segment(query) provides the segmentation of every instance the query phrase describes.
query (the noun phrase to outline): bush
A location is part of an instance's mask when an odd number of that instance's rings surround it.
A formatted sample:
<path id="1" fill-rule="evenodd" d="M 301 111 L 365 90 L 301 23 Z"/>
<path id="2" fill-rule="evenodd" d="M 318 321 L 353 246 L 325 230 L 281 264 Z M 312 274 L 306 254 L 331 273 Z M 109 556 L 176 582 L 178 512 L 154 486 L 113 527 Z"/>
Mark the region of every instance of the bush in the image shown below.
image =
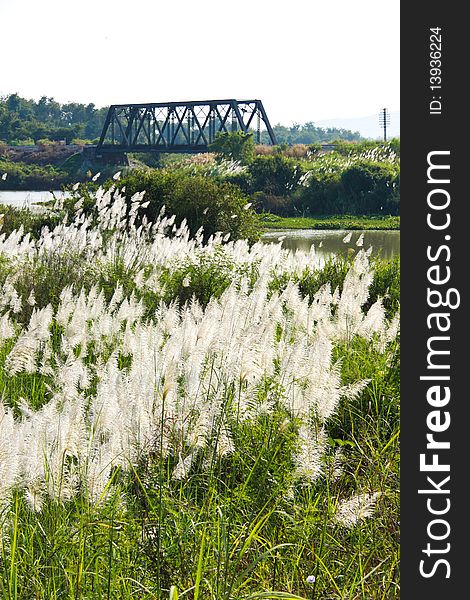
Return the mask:
<path id="1" fill-rule="evenodd" d="M 365 308 L 368 309 L 378 298 L 382 298 L 383 304 L 387 312 L 387 317 L 391 317 L 399 310 L 400 304 L 400 260 L 398 256 L 388 260 L 377 258 L 373 261 L 374 277 L 373 281 L 369 289 L 369 298 Z"/>
<path id="2" fill-rule="evenodd" d="M 303 211 L 311 215 L 334 214 L 386 214 L 395 215 L 399 214 L 399 171 L 397 166 L 389 163 L 363 159 L 354 161 L 344 168 L 322 173 L 318 171 L 311 173 L 305 186 L 300 189 L 297 195 L 299 205 Z"/>
<path id="3" fill-rule="evenodd" d="M 7 172 L 7 180 L 3 181 L 0 178 L 0 189 L 31 190 L 45 190 L 58 189 L 68 181 L 68 175 L 65 171 L 57 169 L 50 165 L 41 166 L 37 165 L 30 165 L 23 163 L 17 163 L 0 158 L 0 175 Z"/>
<path id="4" fill-rule="evenodd" d="M 15 140 L 17 139 L 11 140 L 9 141 L 9 145 L 14 146 L 33 146 L 35 145 L 35 141 L 31 138 L 25 138 L 27 139 L 23 139 Z"/>
<path id="5" fill-rule="evenodd" d="M 337 172 L 332 172 L 321 176 L 317 173 L 311 173 L 305 186 L 299 189 L 296 195 L 300 207 L 303 213 L 312 215 L 341 214 L 352 212 L 344 201 L 341 195 L 340 174 Z"/>
<path id="6" fill-rule="evenodd" d="M 292 199 L 285 196 L 279 196 L 271 194 L 267 194 L 262 192 L 256 192 L 254 195 L 256 209 L 263 213 L 272 213 L 276 215 L 285 217 L 292 216 L 293 210 Z"/>
<path id="7" fill-rule="evenodd" d="M 286 157 L 279 153 L 274 155 L 262 156 L 257 156 L 248 167 L 247 175 L 240 177 L 239 184 L 244 190 L 250 193 L 261 192 L 269 196 L 281 196 L 286 197 L 291 195 L 298 187 L 304 172 L 303 168 L 295 159 Z"/>
<path id="8" fill-rule="evenodd" d="M 256 278 L 256 267 L 238 265 L 219 248 L 214 251 L 213 255 L 203 254 L 197 256 L 196 260 L 187 259 L 182 265 L 175 269 L 165 269 L 162 273 L 161 278 L 164 288 L 162 299 L 167 304 L 176 300 L 180 306 L 194 298 L 205 308 L 212 298 L 219 298 L 232 282 L 248 276 L 252 283 Z"/>
<path id="9" fill-rule="evenodd" d="M 6 205 L 0 205 L 0 235 L 4 234 L 7 238 L 13 230 L 18 230 L 22 225 L 25 232 L 30 232 L 33 238 L 38 238 L 43 227 L 47 226 L 51 229 L 60 222 L 60 216 L 51 214 L 47 212 L 41 212 L 35 213 L 25 208 L 19 208 Z"/>
<path id="10" fill-rule="evenodd" d="M 393 167 L 385 164 L 374 164 L 369 161 L 361 161 L 343 172 L 341 179 L 341 183 L 345 194 L 355 206 L 355 210 L 360 213 L 376 213 L 380 212 L 386 208 L 386 212 L 393 214 L 397 214 L 389 209 L 389 205 L 393 204 L 395 175 Z"/>
<path id="11" fill-rule="evenodd" d="M 260 235 L 258 217 L 250 205 L 250 200 L 237 186 L 224 182 L 217 182 L 201 175 L 193 175 L 180 171 L 158 170 L 135 170 L 118 182 L 121 188 L 125 186 L 125 195 L 130 198 L 135 192 L 146 191 L 145 198 L 150 203 L 145 212 L 150 220 L 155 221 L 163 205 L 166 207 L 166 215 L 176 214 L 177 224 L 186 219 L 192 235 L 202 226 L 205 239 L 217 232 L 230 233 L 230 239 L 246 239 L 250 242 L 256 241 Z"/>
<path id="12" fill-rule="evenodd" d="M 234 132 L 219 132 L 217 135 L 215 140 L 209 147 L 210 152 L 218 153 L 222 158 L 240 161 L 245 164 L 250 162 L 252 160 L 254 153 L 254 147 L 253 134 L 239 131 Z"/>
<path id="13" fill-rule="evenodd" d="M 60 253 L 56 252 L 37 256 L 23 263 L 20 270 L 15 276 L 15 288 L 22 300 L 22 309 L 16 316 L 18 322 L 27 323 L 30 319 L 33 308 L 27 301 L 29 294 L 33 291 L 35 299 L 35 309 L 45 308 L 50 303 L 55 311 L 60 303 L 60 295 L 65 287 L 72 286 L 76 292 L 82 288 L 89 290 L 94 282 L 94 270 L 88 261 L 84 260 L 82 255 L 71 253 Z"/>

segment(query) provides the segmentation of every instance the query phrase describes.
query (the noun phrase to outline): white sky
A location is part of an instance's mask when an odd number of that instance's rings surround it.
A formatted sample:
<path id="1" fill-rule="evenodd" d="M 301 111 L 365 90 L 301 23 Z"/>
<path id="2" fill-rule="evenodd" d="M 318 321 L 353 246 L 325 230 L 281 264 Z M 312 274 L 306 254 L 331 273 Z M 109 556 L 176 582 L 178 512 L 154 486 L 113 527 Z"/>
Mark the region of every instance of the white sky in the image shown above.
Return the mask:
<path id="1" fill-rule="evenodd" d="M 0 0 L 0 96 L 15 92 L 25 97 L 39 99 L 43 94 L 61 102 L 74 101 L 105 106 L 114 103 L 218 99 L 229 98 L 262 100 L 272 124 L 313 121 L 331 118 L 364 116 L 377 113 L 384 106 L 392 110 L 399 110 L 399 0 L 216 0 Z"/>

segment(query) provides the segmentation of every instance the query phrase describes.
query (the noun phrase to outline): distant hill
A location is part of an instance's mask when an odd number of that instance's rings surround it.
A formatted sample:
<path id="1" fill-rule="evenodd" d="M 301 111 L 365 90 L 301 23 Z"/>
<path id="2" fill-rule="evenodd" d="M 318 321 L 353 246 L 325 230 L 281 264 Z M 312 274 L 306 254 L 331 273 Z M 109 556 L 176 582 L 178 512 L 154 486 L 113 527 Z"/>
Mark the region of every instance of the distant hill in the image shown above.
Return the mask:
<path id="1" fill-rule="evenodd" d="M 383 135 L 383 131 L 379 125 L 379 117 L 378 112 L 376 114 L 363 117 L 351 118 L 338 118 L 319 121 L 315 121 L 316 127 L 329 128 L 335 128 L 346 129 L 352 131 L 358 131 L 362 137 L 373 139 L 382 139 Z M 390 125 L 387 129 L 387 138 L 400 137 L 400 111 L 392 111 L 390 114 Z"/>

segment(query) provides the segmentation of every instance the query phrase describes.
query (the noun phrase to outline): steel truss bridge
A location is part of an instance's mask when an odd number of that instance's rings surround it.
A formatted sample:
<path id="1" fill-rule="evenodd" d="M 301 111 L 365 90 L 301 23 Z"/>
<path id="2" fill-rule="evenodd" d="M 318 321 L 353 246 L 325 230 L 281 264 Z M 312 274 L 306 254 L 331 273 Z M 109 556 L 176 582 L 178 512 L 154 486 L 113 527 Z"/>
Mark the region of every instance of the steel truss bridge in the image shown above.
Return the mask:
<path id="1" fill-rule="evenodd" d="M 261 100 L 243 100 L 228 99 L 218 100 L 137 104 L 111 105 L 109 109 L 99 142 L 94 150 L 97 158 L 107 154 L 134 152 L 187 153 L 207 152 L 209 146 L 215 139 L 218 133 L 239 131 L 244 132 L 253 131 L 256 143 L 260 143 L 262 124 L 266 130 L 270 143 L 276 145 L 276 139 Z"/>

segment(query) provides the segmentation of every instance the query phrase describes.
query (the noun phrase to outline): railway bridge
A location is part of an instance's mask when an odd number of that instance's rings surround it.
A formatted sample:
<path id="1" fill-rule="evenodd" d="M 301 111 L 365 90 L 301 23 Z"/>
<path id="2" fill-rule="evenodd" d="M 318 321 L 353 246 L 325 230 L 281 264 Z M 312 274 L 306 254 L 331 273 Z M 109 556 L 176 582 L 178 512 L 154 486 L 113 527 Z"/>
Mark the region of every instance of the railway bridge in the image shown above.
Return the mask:
<path id="1" fill-rule="evenodd" d="M 276 138 L 261 100 L 246 100 L 226 99 L 217 100 L 110 105 L 98 145 L 87 148 L 87 153 L 91 151 L 96 159 L 131 152 L 180 153 L 190 153 L 207 152 L 210 144 L 214 141 L 218 133 L 239 131 L 244 132 L 253 132 L 256 142 L 260 143 L 262 126 L 266 130 L 270 143 L 276 145 Z"/>

